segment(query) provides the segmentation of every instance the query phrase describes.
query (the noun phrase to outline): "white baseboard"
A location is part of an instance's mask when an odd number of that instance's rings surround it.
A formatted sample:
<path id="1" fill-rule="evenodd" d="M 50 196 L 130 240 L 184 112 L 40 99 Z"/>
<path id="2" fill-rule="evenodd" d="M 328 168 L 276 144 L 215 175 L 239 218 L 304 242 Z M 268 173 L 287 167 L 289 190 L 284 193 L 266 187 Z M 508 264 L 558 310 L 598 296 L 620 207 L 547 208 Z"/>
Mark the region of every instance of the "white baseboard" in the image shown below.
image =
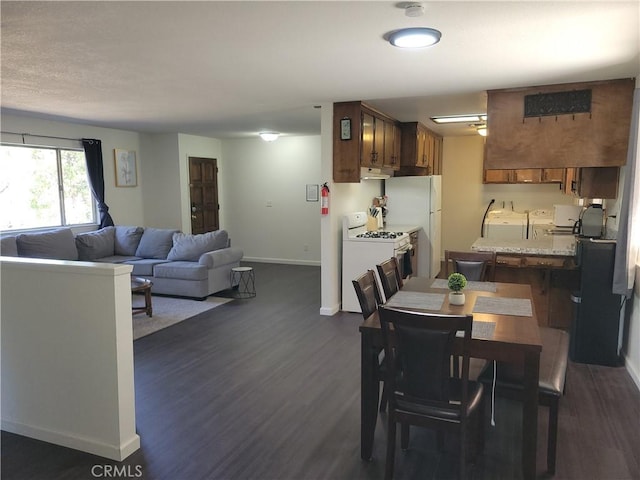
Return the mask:
<path id="1" fill-rule="evenodd" d="M 628 356 L 625 356 L 625 367 L 635 384 L 640 392 L 640 372 L 637 367 L 629 358 Z"/>
<path id="2" fill-rule="evenodd" d="M 54 431 L 19 423 L 9 421 L 3 419 L 1 424 L 2 430 L 12 433 L 85 452 L 118 461 L 122 461 L 140 448 L 140 437 L 136 434 L 131 438 L 119 445 L 112 445 L 101 442 L 95 439 L 91 439 L 78 436 L 71 433 Z"/>
<path id="3" fill-rule="evenodd" d="M 336 314 L 340 311 L 339 305 L 336 305 L 332 307 L 321 307 L 320 310 L 320 315 L 327 316 L 332 316 Z"/>
<path id="4" fill-rule="evenodd" d="M 241 261 L 263 263 L 268 263 L 285 264 L 294 265 L 315 266 L 319 266 L 321 265 L 320 261 L 310 260 L 287 259 L 275 258 L 251 257 L 246 257 L 246 256 L 241 259 Z"/>

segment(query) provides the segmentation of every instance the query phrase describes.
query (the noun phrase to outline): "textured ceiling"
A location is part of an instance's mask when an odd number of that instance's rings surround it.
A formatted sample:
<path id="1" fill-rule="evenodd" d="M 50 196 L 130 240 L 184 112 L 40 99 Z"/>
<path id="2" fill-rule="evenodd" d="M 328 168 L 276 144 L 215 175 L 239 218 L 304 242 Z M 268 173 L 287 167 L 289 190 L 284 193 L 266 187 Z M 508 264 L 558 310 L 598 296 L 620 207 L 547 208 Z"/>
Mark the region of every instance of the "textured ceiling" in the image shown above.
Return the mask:
<path id="1" fill-rule="evenodd" d="M 1 22 L 1 100 L 3 109 L 95 125 L 148 132 L 179 132 L 223 138 L 253 135 L 264 129 L 280 131 L 287 135 L 316 134 L 320 132 L 320 113 L 313 105 L 350 100 L 364 100 L 402 121 L 421 121 L 442 134 L 473 134 L 472 127 L 433 126 L 428 116 L 485 111 L 487 89 L 633 77 L 640 72 L 639 2 L 598 1 L 522 2 L 425 2 L 425 16 L 409 19 L 395 2 L 290 1 L 170 2 L 1 2 Z M 404 51 L 393 48 L 382 38 L 385 33 L 404 26 L 430 26 L 443 32 L 440 44 L 427 49 Z"/>

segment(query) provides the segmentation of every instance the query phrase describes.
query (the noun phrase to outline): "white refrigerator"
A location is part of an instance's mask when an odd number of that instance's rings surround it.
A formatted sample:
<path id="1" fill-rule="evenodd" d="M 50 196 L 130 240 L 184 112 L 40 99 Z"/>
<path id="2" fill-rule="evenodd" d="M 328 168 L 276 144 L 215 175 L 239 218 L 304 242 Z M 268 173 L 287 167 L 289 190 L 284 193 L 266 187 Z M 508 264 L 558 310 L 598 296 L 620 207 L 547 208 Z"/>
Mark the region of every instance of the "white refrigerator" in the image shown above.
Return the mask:
<path id="1" fill-rule="evenodd" d="M 389 227 L 396 225 L 414 225 L 419 227 L 417 259 L 418 270 L 414 275 L 433 278 L 438 275 L 441 265 L 441 194 L 442 176 L 412 176 L 410 177 L 393 177 L 385 180 L 385 194 L 387 198 L 387 207 L 386 222 Z"/>

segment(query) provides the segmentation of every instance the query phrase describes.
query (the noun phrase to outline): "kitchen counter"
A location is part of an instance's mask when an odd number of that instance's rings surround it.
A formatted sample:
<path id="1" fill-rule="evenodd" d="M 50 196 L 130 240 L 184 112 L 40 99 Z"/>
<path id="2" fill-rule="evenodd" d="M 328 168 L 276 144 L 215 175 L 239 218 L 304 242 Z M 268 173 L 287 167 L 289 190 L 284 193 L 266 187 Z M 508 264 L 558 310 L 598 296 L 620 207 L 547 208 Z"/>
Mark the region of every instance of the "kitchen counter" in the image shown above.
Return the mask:
<path id="1" fill-rule="evenodd" d="M 575 263 L 576 237 L 572 235 L 550 235 L 540 239 L 520 240 L 501 240 L 485 238 L 478 238 L 470 248 L 475 251 L 496 251 L 495 281 L 507 283 L 519 283 L 531 285 L 535 308 L 540 325 L 567 329 L 571 324 L 573 305 L 570 299 L 571 292 L 576 289 L 578 280 L 578 270 Z"/>
<path id="2" fill-rule="evenodd" d="M 539 239 L 517 240 L 500 240 L 480 237 L 471 245 L 471 250 L 476 251 L 495 251 L 495 253 L 556 256 L 575 256 L 576 237 L 572 235 L 552 235 Z"/>
<path id="3" fill-rule="evenodd" d="M 414 225 L 409 226 L 405 225 L 387 224 L 389 225 L 385 225 L 384 229 L 385 231 L 394 232 L 405 232 L 409 234 L 418 231 L 421 227 Z"/>

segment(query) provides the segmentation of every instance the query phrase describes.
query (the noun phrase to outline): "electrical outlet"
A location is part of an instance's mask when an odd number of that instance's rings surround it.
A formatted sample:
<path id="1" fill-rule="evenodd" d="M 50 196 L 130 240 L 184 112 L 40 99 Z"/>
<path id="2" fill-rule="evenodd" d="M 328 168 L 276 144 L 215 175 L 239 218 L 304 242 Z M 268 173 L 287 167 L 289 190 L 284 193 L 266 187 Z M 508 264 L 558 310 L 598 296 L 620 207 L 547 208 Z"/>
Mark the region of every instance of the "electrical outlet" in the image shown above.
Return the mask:
<path id="1" fill-rule="evenodd" d="M 266 207 L 273 207 L 273 202 L 271 200 L 267 200 L 266 203 Z"/>

